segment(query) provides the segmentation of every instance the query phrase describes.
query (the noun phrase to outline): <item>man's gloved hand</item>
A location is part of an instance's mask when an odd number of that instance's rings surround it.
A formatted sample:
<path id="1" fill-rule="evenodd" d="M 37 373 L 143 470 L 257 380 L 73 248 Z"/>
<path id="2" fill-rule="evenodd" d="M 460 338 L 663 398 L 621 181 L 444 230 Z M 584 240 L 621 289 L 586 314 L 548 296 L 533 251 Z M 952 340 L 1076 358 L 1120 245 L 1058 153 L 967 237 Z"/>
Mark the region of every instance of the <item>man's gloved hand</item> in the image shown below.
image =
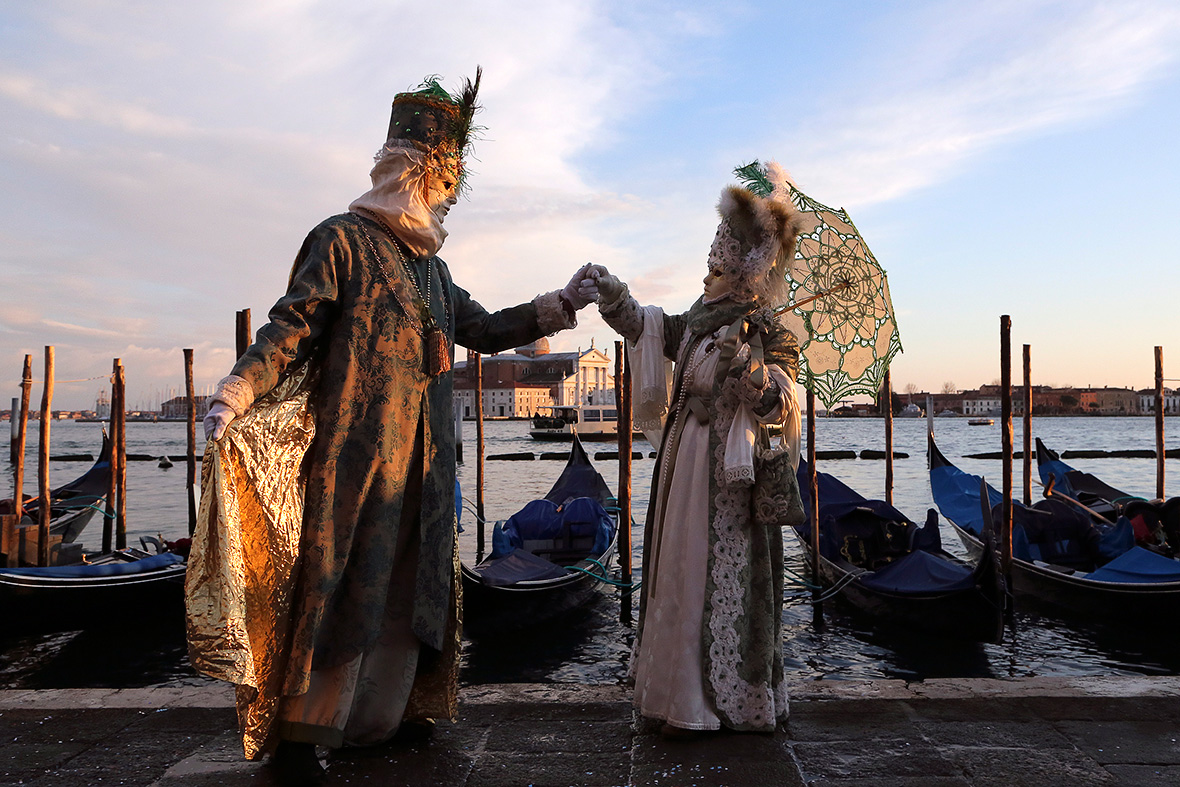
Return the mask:
<path id="1" fill-rule="evenodd" d="M 598 297 L 597 280 L 589 275 L 593 266 L 590 262 L 581 267 L 562 291 L 561 296 L 576 310 L 582 309 Z"/>
<path id="2" fill-rule="evenodd" d="M 218 440 L 222 437 L 228 425 L 236 416 L 234 409 L 222 402 L 218 401 L 213 403 L 203 421 L 206 439 Z"/>

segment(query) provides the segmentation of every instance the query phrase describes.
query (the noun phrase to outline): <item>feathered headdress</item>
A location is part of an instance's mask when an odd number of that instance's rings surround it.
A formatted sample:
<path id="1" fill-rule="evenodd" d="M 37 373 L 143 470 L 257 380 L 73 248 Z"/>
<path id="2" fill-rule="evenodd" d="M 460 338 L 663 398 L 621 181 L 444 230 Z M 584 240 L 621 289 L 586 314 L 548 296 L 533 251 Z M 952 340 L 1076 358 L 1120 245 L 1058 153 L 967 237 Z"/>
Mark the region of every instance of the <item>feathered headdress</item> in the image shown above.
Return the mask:
<path id="1" fill-rule="evenodd" d="M 786 172 L 775 161 L 764 166 L 756 161 L 734 170 L 742 185 L 724 189 L 717 207 L 721 220 L 710 254 L 709 266 L 721 266 L 734 276 L 733 295 L 740 300 L 758 299 L 768 306 L 784 303 L 789 292 L 787 277 L 795 252 L 797 238 L 802 227 L 802 218 L 790 199 L 791 181 Z"/>
<path id="2" fill-rule="evenodd" d="M 429 154 L 441 168 L 448 169 L 461 189 L 466 183 L 465 159 L 472 146 L 475 134 L 481 129 L 473 123 L 474 116 L 480 109 L 476 99 L 483 70 L 478 66 L 475 79 L 465 79 L 462 90 L 456 94 L 452 94 L 442 87 L 438 76 L 429 76 L 414 90 L 396 94 L 393 102 L 386 144 L 377 156 L 378 160 L 391 149 L 408 145 L 416 147 Z"/>

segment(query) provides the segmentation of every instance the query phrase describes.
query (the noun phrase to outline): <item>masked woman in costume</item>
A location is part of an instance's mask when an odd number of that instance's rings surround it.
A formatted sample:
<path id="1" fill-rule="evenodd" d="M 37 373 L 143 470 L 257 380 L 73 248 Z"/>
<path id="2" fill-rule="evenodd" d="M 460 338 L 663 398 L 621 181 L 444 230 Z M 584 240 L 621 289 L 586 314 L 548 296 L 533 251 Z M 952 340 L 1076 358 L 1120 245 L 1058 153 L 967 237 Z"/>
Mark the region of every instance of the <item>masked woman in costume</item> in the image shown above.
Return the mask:
<path id="1" fill-rule="evenodd" d="M 485 354 L 519 346 L 575 325 L 575 312 L 596 297 L 591 282 L 579 274 L 564 289 L 535 296 L 531 301 L 490 314 L 456 283 L 437 253 L 447 234 L 441 225 L 464 182 L 463 159 L 470 139 L 479 76 L 454 97 L 433 79 L 394 98 L 389 132 L 371 173 L 372 189 L 309 233 L 294 263 L 286 294 L 275 304 L 255 340 L 217 387 L 205 425 L 211 447 L 203 464 L 202 504 L 187 583 L 190 653 L 198 670 L 236 684 L 245 753 L 250 759 L 271 750 L 285 784 L 317 784 L 325 777 L 314 747 L 381 743 L 411 723 L 426 729 L 433 718 L 454 718 L 457 702 L 459 607 L 454 493 L 455 455 L 451 365 L 456 343 Z"/>
<path id="2" fill-rule="evenodd" d="M 721 221 L 709 254 L 703 294 L 685 314 L 666 314 L 656 306 L 640 306 L 623 283 L 597 266 L 600 314 L 630 345 L 637 424 L 659 448 L 644 534 L 643 578 L 638 629 L 630 669 L 634 682 L 634 704 L 644 717 L 663 722 L 663 735 L 682 738 L 708 730 L 772 731 L 787 714 L 787 696 L 783 678 L 781 632 L 783 557 L 782 527 L 803 521 L 794 468 L 798 461 L 799 410 L 794 390 L 798 358 L 798 342 L 773 314 L 787 294 L 786 274 L 794 254 L 801 219 L 782 189 L 764 198 L 742 187 L 724 190 L 718 206 Z M 783 435 L 775 446 L 767 435 L 769 425 L 783 425 Z M 771 164 L 771 176 L 782 172 Z"/>

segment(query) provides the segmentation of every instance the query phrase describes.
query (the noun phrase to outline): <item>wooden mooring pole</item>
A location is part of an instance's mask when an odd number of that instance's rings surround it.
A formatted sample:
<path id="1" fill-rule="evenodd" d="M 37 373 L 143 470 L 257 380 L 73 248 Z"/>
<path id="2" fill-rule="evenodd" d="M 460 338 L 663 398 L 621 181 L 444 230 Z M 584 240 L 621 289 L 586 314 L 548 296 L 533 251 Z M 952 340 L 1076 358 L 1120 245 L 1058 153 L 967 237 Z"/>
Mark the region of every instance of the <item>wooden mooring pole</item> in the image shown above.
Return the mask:
<path id="1" fill-rule="evenodd" d="M 1023 482 L 1023 501 L 1025 505 L 1032 505 L 1032 445 L 1031 426 L 1032 404 L 1031 367 L 1031 346 L 1024 343 L 1023 348 L 1023 452 L 1022 460 Z"/>
<path id="2" fill-rule="evenodd" d="M 5 534 L 6 552 L 6 567 L 18 567 L 20 557 L 20 550 L 16 540 L 16 529 L 23 515 L 24 499 L 23 495 L 28 421 L 32 384 L 32 354 L 26 354 L 22 373 L 21 392 L 19 413 L 14 409 L 11 417 L 15 420 L 19 419 L 17 424 L 16 457 L 14 472 L 14 517 L 11 521 L 11 531 Z"/>
<path id="3" fill-rule="evenodd" d="M 463 448 L 463 406 L 461 400 L 455 398 L 453 406 L 454 410 L 453 415 L 454 421 L 455 443 L 455 456 L 457 465 L 464 463 Z"/>
<path id="4" fill-rule="evenodd" d="M 1164 430 L 1164 408 L 1165 404 L 1164 393 L 1163 360 L 1163 346 L 1154 346 L 1155 370 L 1155 420 L 1157 476 L 1156 497 L 1161 500 L 1165 500 L 1165 457 Z"/>
<path id="5" fill-rule="evenodd" d="M 815 410 L 816 402 L 814 393 L 809 389 L 806 396 L 807 408 L 807 451 L 809 491 L 811 500 L 810 519 L 810 540 L 812 571 L 813 594 L 817 599 L 821 592 L 819 556 L 818 481 L 816 463 L 816 439 Z M 820 604 L 816 600 L 815 607 L 816 618 L 821 617 Z"/>
<path id="6" fill-rule="evenodd" d="M 1002 510 L 1001 533 L 1002 562 L 1006 579 L 1010 580 L 1012 557 L 1012 540 L 1013 508 L 1012 504 L 1013 482 L 1012 476 L 1013 454 L 1012 402 L 1011 387 L 1011 320 L 1009 315 L 1002 315 L 1000 319 L 1001 404 L 1002 472 Z"/>
<path id="7" fill-rule="evenodd" d="M 187 440 L 186 463 L 187 470 L 186 481 L 188 500 L 188 531 L 191 538 L 196 529 L 197 509 L 195 493 L 196 479 L 196 407 L 193 374 L 193 349 L 183 349 L 185 372 L 187 408 Z"/>
<path id="8" fill-rule="evenodd" d="M 110 409 L 108 420 L 110 448 L 110 458 L 109 463 L 110 471 L 105 509 L 103 520 L 102 551 L 107 554 L 113 550 L 113 546 L 118 494 L 118 469 L 119 453 L 117 449 L 117 421 L 116 414 L 118 406 L 116 381 L 121 367 L 121 359 L 114 358 L 110 380 L 111 384 Z"/>
<path id="9" fill-rule="evenodd" d="M 38 532 L 37 566 L 49 566 L 49 536 L 50 520 L 52 516 L 50 494 L 49 463 L 50 449 L 50 429 L 52 418 L 52 401 L 54 390 L 54 367 L 55 355 L 53 346 L 45 346 L 44 384 L 40 415 L 39 476 L 40 516 Z"/>
<path id="10" fill-rule="evenodd" d="M 125 369 L 120 360 L 116 369 L 115 383 L 118 393 L 118 409 L 112 411 L 112 418 L 117 425 L 114 429 L 117 436 L 114 447 L 118 457 L 116 476 L 117 492 L 117 502 L 115 510 L 115 547 L 119 550 L 127 548 L 126 528 L 126 438 Z"/>
<path id="11" fill-rule="evenodd" d="M 236 357 L 240 358 L 251 344 L 251 326 L 250 309 L 244 309 L 236 312 L 235 338 L 236 353 Z"/>
<path id="12" fill-rule="evenodd" d="M 477 544 L 477 563 L 482 562 L 485 552 L 485 519 L 484 496 L 484 441 L 482 387 L 482 356 L 478 353 L 472 353 L 475 385 L 474 389 L 477 445 L 476 486 Z"/>
<path id="13" fill-rule="evenodd" d="M 886 369 L 882 387 L 884 403 L 886 467 L 885 474 L 885 502 L 891 506 L 893 502 L 894 470 L 893 453 L 893 422 L 891 376 L 890 371 Z"/>
<path id="14" fill-rule="evenodd" d="M 617 491 L 617 502 L 619 517 L 617 540 L 621 577 L 623 584 L 620 600 L 620 622 L 629 623 L 632 619 L 632 593 L 631 584 L 633 579 L 631 522 L 632 516 L 632 434 L 633 428 L 631 375 L 628 356 L 623 342 L 615 341 L 615 392 L 617 415 L 617 429 L 619 465 Z"/>

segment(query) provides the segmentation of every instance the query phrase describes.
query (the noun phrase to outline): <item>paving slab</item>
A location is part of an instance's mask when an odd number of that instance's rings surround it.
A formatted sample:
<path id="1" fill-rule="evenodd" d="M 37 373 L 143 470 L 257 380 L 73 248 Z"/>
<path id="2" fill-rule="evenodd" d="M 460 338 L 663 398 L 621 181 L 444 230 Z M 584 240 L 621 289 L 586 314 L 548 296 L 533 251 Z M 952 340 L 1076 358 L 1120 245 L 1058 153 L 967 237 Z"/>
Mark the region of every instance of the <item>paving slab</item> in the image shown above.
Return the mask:
<path id="1" fill-rule="evenodd" d="M 636 718 L 625 687 L 529 684 L 463 687 L 458 721 L 440 723 L 431 739 L 323 753 L 331 785 L 429 785 L 435 787 L 521 787 L 525 785 L 756 787 L 1013 787 L 1113 785 L 1143 787 L 1180 784 L 1180 695 L 1176 679 L 1054 679 L 958 681 L 812 681 L 793 685 L 790 718 L 775 734 L 710 734 L 691 741 L 665 741 L 654 723 Z M 216 685 L 183 689 L 0 691 L 0 785 L 141 785 L 157 787 L 274 787 L 274 774 L 266 763 L 242 759 L 231 689 Z"/>

